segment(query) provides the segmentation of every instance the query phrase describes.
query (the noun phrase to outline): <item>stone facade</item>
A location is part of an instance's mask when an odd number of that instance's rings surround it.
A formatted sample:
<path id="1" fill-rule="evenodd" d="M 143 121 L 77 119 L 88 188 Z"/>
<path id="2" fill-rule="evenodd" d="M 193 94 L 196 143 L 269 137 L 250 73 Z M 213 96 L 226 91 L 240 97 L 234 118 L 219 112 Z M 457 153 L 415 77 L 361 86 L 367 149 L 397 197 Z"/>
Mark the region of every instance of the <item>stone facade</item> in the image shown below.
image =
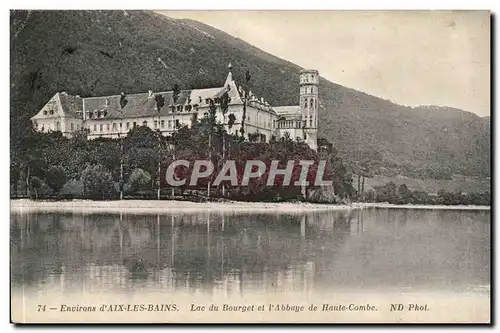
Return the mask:
<path id="1" fill-rule="evenodd" d="M 69 138 L 74 132 L 87 129 L 89 139 L 101 137 L 117 138 L 126 135 L 128 131 L 136 126 L 147 126 L 154 130 L 159 130 L 164 135 L 171 135 L 177 127 L 184 125 L 190 126 L 194 114 L 200 119 L 208 114 L 210 99 L 215 99 L 226 91 L 231 98 L 225 120 L 218 105 L 217 121 L 227 124 L 227 115 L 234 113 L 236 120 L 232 128 L 226 128 L 230 134 L 240 130 L 243 113 L 243 104 L 246 103 L 245 137 L 252 135 L 263 141 L 269 141 L 273 136 L 277 139 L 288 135 L 291 139 L 304 140 L 312 149 L 316 149 L 319 100 L 318 91 L 319 75 L 317 70 L 302 70 L 300 76 L 300 105 L 290 106 L 271 106 L 263 97 L 259 98 L 250 91 L 247 93 L 232 79 L 231 67 L 223 87 L 179 91 L 177 98 L 174 103 L 173 92 L 153 92 L 125 95 L 118 95 L 82 98 L 62 92 L 54 95 L 49 101 L 31 120 L 37 131 L 60 131 Z M 160 95 L 165 99 L 164 107 L 157 111 L 156 95 Z M 126 100 L 125 106 L 122 101 Z"/>

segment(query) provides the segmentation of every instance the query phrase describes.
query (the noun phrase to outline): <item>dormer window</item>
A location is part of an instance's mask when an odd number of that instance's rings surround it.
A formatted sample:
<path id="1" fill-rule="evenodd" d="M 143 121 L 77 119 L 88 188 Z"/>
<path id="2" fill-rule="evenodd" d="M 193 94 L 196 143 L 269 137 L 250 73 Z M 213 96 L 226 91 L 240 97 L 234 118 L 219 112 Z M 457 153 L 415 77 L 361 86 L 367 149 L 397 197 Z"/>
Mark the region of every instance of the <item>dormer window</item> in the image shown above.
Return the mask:
<path id="1" fill-rule="evenodd" d="M 192 106 L 190 105 L 186 105 L 185 108 L 186 111 L 189 112 L 192 110 Z"/>
<path id="2" fill-rule="evenodd" d="M 207 98 L 205 100 L 206 105 L 207 104 L 209 104 L 209 100 L 211 99 Z"/>
<path id="3" fill-rule="evenodd" d="M 171 112 L 175 112 L 175 106 L 173 105 L 170 106 Z"/>
<path id="4" fill-rule="evenodd" d="M 181 105 L 177 105 L 177 111 L 182 112 L 183 108 L 183 106 Z"/>
<path id="5" fill-rule="evenodd" d="M 200 105 L 196 104 L 194 106 L 195 111 L 198 111 L 199 110 L 199 106 Z"/>
<path id="6" fill-rule="evenodd" d="M 49 112 L 50 115 L 53 115 L 54 113 L 53 109 L 52 111 L 51 109 Z"/>
<path id="7" fill-rule="evenodd" d="M 45 110 L 43 111 L 43 115 L 47 115 L 48 112 Z"/>

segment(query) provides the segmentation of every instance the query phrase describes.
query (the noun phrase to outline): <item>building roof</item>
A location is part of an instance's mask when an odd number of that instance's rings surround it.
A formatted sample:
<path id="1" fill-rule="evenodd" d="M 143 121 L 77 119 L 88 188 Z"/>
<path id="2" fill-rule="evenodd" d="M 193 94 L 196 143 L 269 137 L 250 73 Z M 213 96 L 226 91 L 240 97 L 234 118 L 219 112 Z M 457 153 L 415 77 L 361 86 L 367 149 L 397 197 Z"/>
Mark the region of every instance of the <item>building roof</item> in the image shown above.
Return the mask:
<path id="1" fill-rule="evenodd" d="M 62 92 L 57 94 L 63 111 L 66 116 L 77 118 L 81 117 L 81 113 L 83 108 L 82 105 L 82 98 L 79 96 L 70 95 L 65 92 Z"/>
<path id="2" fill-rule="evenodd" d="M 173 113 L 170 107 L 174 105 L 173 96 L 173 91 L 167 91 L 154 93 L 153 92 L 130 94 L 125 96 L 127 102 L 122 110 L 120 103 L 121 95 L 117 95 L 93 97 L 81 98 L 78 96 L 68 95 L 66 92 L 58 93 L 51 99 L 52 103 L 56 103 L 63 114 L 67 116 L 81 119 L 84 111 L 87 118 L 87 112 L 94 112 L 102 111 L 101 116 L 94 119 L 114 119 L 138 117 L 150 117 L 158 115 L 156 99 L 157 94 L 164 97 L 164 105 L 159 112 L 161 116 Z M 223 87 L 218 87 L 201 89 L 185 90 L 180 91 L 179 95 L 176 101 L 175 105 L 197 105 L 200 107 L 209 107 L 208 99 L 220 98 L 226 91 L 231 99 L 229 105 L 239 105 L 243 104 L 240 92 L 241 87 L 238 87 L 233 79 L 231 71 L 229 73 Z M 249 101 L 249 105 L 274 113 L 272 107 L 262 99 L 260 101 L 253 95 Z M 39 113 L 31 119 L 39 117 Z M 187 111 L 174 111 L 182 113 Z"/>
<path id="3" fill-rule="evenodd" d="M 300 106 L 296 105 L 292 106 L 282 106 L 274 107 L 275 112 L 280 116 L 283 116 L 300 114 Z"/>

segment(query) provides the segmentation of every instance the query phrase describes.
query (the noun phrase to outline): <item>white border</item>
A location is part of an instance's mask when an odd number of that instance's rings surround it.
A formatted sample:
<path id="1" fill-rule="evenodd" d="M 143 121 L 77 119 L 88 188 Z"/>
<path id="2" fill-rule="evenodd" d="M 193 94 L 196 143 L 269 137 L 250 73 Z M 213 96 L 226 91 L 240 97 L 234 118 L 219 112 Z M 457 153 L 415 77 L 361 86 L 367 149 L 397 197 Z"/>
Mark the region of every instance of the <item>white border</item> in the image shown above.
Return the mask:
<path id="1" fill-rule="evenodd" d="M 1 28 L 3 40 L 2 46 L 3 50 L 0 54 L 2 58 L 2 83 L 5 88 L 1 90 L 2 116 L 4 117 L 0 123 L 0 132 L 4 136 L 0 142 L 0 147 L 3 158 L 1 164 L 0 174 L 4 180 L 4 184 L 8 184 L 9 170 L 9 93 L 10 89 L 9 76 L 9 16 L 8 9 L 149 9 L 153 10 L 170 9 L 290 9 L 441 9 L 489 9 L 498 14 L 500 1 L 496 0 L 473 0 L 469 1 L 459 0 L 450 1 L 438 0 L 401 1 L 380 0 L 376 1 L 362 0 L 337 1 L 291 0 L 272 2 L 268 0 L 256 0 L 237 2 L 233 0 L 221 0 L 209 2 L 201 0 L 176 1 L 168 0 L 146 0 L 138 1 L 124 0 L 120 1 L 114 0 L 109 1 L 88 0 L 84 2 L 71 2 L 59 0 L 41 3 L 35 0 L 7 0 L 2 2 Z M 9 186 L 3 186 L 1 192 L 1 211 L 4 217 L 3 222 L 5 228 L 2 234 L 2 245 L 3 273 L 1 277 L 1 298 L 0 307 L 2 332 L 15 330 L 13 326 L 9 324 L 9 309 L 10 305 L 9 290 L 10 276 L 8 272 L 9 258 Z M 117 330 L 122 330 L 122 327 L 115 328 L 107 327 L 103 328 L 89 327 L 92 331 Z M 440 328 L 418 327 L 413 327 L 412 330 L 438 331 Z M 352 331 L 354 328 L 347 328 L 331 327 L 340 331 Z M 272 330 L 270 328 L 254 327 L 260 331 Z M 206 329 L 196 328 L 191 331 L 205 331 Z M 52 327 L 44 327 L 43 330 L 52 330 Z M 171 327 L 170 329 L 176 330 L 183 327 Z M 498 166 L 498 154 L 494 154 Z M 386 330 L 386 327 L 378 327 L 378 330 Z M 134 327 L 133 331 L 142 330 L 138 327 Z M 74 331 L 85 331 L 81 327 Z M 496 118 L 492 109 L 492 118 Z M 493 93 L 497 94 L 498 86 Z M 495 208 L 498 200 L 494 200 Z M 301 327 L 305 330 L 313 329 Z"/>

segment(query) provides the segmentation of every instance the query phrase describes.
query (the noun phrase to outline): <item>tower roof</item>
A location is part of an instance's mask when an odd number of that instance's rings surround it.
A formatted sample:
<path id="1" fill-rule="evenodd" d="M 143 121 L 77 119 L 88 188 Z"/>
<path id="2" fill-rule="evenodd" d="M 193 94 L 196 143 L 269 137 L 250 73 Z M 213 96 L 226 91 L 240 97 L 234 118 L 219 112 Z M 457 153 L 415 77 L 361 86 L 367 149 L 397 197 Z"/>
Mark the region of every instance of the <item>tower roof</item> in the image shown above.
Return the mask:
<path id="1" fill-rule="evenodd" d="M 306 73 L 312 73 L 319 74 L 319 71 L 315 69 L 302 69 L 300 72 L 301 74 Z"/>

